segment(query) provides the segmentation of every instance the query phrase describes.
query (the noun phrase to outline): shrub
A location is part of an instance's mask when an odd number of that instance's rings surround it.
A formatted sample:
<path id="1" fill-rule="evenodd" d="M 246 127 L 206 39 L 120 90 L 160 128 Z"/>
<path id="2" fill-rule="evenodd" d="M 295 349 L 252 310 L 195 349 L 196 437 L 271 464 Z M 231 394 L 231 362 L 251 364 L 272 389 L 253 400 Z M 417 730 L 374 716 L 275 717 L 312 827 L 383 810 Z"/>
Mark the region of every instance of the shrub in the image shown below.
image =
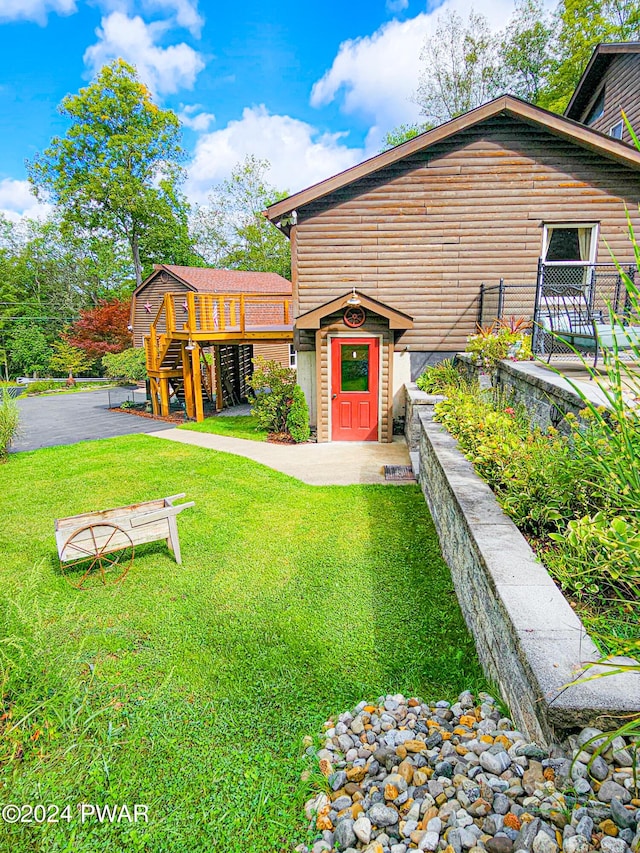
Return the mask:
<path id="1" fill-rule="evenodd" d="M 532 357 L 531 348 L 531 337 L 528 331 L 530 325 L 527 321 L 520 318 L 510 318 L 506 320 L 499 320 L 487 327 L 478 327 L 478 333 L 468 338 L 466 351 L 473 355 L 476 364 L 485 370 L 491 372 L 495 369 L 498 361 L 508 358 L 515 360 L 527 360 Z"/>
<path id="2" fill-rule="evenodd" d="M 287 417 L 287 430 L 296 443 L 308 441 L 310 435 L 308 406 L 303 392 L 299 385 L 295 385 L 293 392 L 290 406 Z"/>
<path id="3" fill-rule="evenodd" d="M 0 389 L 0 462 L 6 460 L 9 449 L 18 431 L 19 425 L 19 410 L 15 401 L 6 393 Z"/>
<path id="4" fill-rule="evenodd" d="M 143 348 L 129 348 L 117 353 L 108 353 L 103 356 L 102 363 L 107 377 L 115 379 L 123 379 L 135 382 L 144 380 L 147 376 L 145 352 Z"/>
<path id="5" fill-rule="evenodd" d="M 65 388 L 64 383 L 48 380 L 39 380 L 41 381 L 32 382 L 25 386 L 27 394 L 37 394 L 44 393 L 55 390 L 61 390 Z"/>
<path id="6" fill-rule="evenodd" d="M 416 381 L 417 387 L 424 392 L 432 394 L 444 392 L 450 388 L 460 388 L 465 386 L 466 382 L 462 375 L 456 367 L 451 359 L 446 359 L 426 368 Z"/>
<path id="7" fill-rule="evenodd" d="M 256 395 L 252 408 L 252 412 L 256 417 L 259 426 L 273 433 L 287 433 L 287 417 L 295 386 L 296 372 L 290 368 L 284 367 L 278 362 L 274 360 L 267 360 L 259 355 L 254 361 L 254 371 L 252 376 L 248 378 L 247 383 Z"/>

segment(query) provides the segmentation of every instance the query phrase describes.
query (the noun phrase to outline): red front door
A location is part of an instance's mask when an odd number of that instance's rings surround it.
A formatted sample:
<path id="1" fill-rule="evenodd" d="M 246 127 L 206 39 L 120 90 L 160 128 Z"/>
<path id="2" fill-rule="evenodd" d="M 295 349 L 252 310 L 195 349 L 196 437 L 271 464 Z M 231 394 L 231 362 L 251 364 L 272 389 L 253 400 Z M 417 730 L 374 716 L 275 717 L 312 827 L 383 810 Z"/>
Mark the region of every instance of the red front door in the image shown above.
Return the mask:
<path id="1" fill-rule="evenodd" d="M 331 398 L 332 440 L 378 441 L 379 379 L 379 338 L 332 338 L 331 351 Z"/>

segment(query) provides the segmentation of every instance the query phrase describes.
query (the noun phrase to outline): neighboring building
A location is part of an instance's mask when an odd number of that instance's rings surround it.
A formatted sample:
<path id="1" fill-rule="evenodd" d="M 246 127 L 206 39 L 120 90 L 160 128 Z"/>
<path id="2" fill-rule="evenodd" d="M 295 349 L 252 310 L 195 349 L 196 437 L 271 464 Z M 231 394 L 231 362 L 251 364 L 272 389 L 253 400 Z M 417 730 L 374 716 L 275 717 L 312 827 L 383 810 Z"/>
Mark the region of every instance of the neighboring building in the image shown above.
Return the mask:
<path id="1" fill-rule="evenodd" d="M 623 110 L 636 133 L 640 136 L 640 41 L 635 43 L 601 44 L 596 47 L 588 64 L 565 111 L 565 116 L 582 123 L 596 130 L 631 144 L 632 138 L 622 116 Z"/>
<path id="2" fill-rule="evenodd" d="M 152 355 L 147 351 L 147 368 L 151 383 L 151 393 L 154 409 L 167 414 L 170 396 L 184 401 L 188 415 L 202 419 L 202 389 L 215 401 L 217 409 L 236 404 L 247 398 L 246 378 L 252 373 L 252 359 L 259 356 L 291 366 L 291 323 L 281 315 L 290 301 L 292 289 L 289 281 L 274 273 L 191 267 L 158 264 L 153 273 L 134 291 L 131 312 L 131 328 L 134 346 L 142 347 L 152 327 L 165 340 L 154 343 Z M 167 300 L 169 300 L 171 329 L 167 330 Z M 199 366 L 196 374 L 192 356 L 195 349 Z M 200 349 L 209 351 L 210 357 L 200 357 Z"/>
<path id="3" fill-rule="evenodd" d="M 512 281 L 535 282 L 539 259 L 575 264 L 610 260 L 609 248 L 622 260 L 633 257 L 628 239 L 626 209 L 640 233 L 640 152 L 623 142 L 506 95 L 271 206 L 265 214 L 290 237 L 298 379 L 305 392 L 320 441 L 351 439 L 391 441 L 394 407 L 400 415 L 403 384 L 418 375 L 426 364 L 462 349 L 475 329 L 481 284 L 494 284 L 503 276 Z"/>
<path id="4" fill-rule="evenodd" d="M 272 294 L 285 295 L 291 294 L 292 286 L 288 280 L 275 273 L 191 267 L 173 265 L 155 264 L 153 273 L 134 291 L 131 312 L 131 321 L 134 347 L 142 347 L 144 338 L 161 305 L 164 294 L 186 292 L 264 295 Z M 277 361 L 284 366 L 290 366 L 290 346 L 286 343 L 261 343 L 253 344 L 251 357 L 260 356 Z"/>

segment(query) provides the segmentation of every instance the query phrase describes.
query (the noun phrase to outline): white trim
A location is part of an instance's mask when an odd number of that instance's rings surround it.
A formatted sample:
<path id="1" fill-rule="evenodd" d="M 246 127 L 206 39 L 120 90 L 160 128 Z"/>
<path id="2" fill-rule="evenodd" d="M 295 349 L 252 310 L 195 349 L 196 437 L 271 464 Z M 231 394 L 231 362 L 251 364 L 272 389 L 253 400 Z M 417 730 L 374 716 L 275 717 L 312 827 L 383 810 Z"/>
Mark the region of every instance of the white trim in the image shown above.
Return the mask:
<path id="1" fill-rule="evenodd" d="M 546 264 L 556 264 L 564 266 L 583 266 L 587 264 L 594 264 L 596 261 L 599 236 L 599 222 L 589 221 L 584 222 L 543 222 L 542 260 Z M 549 228 L 554 229 L 580 229 L 591 228 L 592 232 L 590 251 L 590 256 L 588 261 L 547 261 L 546 258 L 548 247 L 548 240 Z"/>
<path id="2" fill-rule="evenodd" d="M 335 339 L 345 338 L 345 339 L 358 337 L 366 339 L 378 339 L 379 351 L 378 380 L 378 418 L 377 441 L 381 443 L 382 417 L 382 395 L 383 345 L 384 335 L 379 333 L 367 333 L 363 331 L 354 330 L 353 333 L 340 332 L 338 333 L 329 333 L 327 336 L 328 358 L 327 362 L 328 372 L 328 397 L 327 401 L 328 407 L 328 442 L 333 441 L 332 434 L 332 341 Z"/>
<path id="3" fill-rule="evenodd" d="M 622 120 L 620 120 L 611 127 L 609 131 L 609 136 L 622 141 L 624 129 L 624 124 Z M 613 132 L 619 128 L 619 135 Z"/>

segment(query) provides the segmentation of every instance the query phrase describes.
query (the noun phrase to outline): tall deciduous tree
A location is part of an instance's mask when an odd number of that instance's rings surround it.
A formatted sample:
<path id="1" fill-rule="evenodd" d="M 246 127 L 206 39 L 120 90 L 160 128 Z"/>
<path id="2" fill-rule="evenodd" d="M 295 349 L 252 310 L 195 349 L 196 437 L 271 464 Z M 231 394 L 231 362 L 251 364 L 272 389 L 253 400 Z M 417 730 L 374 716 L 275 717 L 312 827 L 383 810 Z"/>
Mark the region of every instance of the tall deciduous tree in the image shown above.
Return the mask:
<path id="1" fill-rule="evenodd" d="M 439 124 L 484 103 L 501 92 L 503 84 L 499 69 L 498 46 L 496 39 L 492 35 L 486 18 L 471 11 L 466 22 L 456 12 L 450 12 L 439 18 L 434 36 L 426 40 L 420 57 L 424 65 L 415 99 L 427 121 Z"/>
<path id="2" fill-rule="evenodd" d="M 153 102 L 149 91 L 138 79 L 134 68 L 120 59 L 102 68 L 95 82 L 75 95 L 65 96 L 59 110 L 71 123 L 64 137 L 54 137 L 49 147 L 28 164 L 29 176 L 37 195 L 43 195 L 61 207 L 66 224 L 125 239 L 129 246 L 137 285 L 142 281 L 142 255 L 150 250 L 149 244 L 158 228 L 170 228 L 187 205 L 177 189 L 184 174 L 180 164 L 184 156 L 180 141 L 180 123 L 173 111 L 160 109 Z"/>
<path id="3" fill-rule="evenodd" d="M 264 208 L 285 197 L 288 193 L 278 191 L 268 183 L 266 176 L 270 165 L 268 161 L 249 156 L 234 168 L 229 178 L 216 187 L 208 199 L 209 204 L 199 209 L 194 218 L 193 228 L 197 247 L 204 259 L 215 266 L 241 270 L 273 272 L 290 279 L 291 264 L 289 241 L 263 217 Z"/>
<path id="4" fill-rule="evenodd" d="M 561 0 L 556 17 L 557 30 L 553 63 L 548 82 L 539 99 L 541 105 L 555 112 L 563 112 L 589 60 L 593 50 L 599 42 L 622 42 L 640 39 L 640 6 L 637 0 Z"/>
<path id="5" fill-rule="evenodd" d="M 552 64 L 553 23 L 547 16 L 539 0 L 520 0 L 516 4 L 515 12 L 501 37 L 500 55 L 505 84 L 505 90 L 533 103 L 538 103 L 541 91 L 546 83 Z"/>

